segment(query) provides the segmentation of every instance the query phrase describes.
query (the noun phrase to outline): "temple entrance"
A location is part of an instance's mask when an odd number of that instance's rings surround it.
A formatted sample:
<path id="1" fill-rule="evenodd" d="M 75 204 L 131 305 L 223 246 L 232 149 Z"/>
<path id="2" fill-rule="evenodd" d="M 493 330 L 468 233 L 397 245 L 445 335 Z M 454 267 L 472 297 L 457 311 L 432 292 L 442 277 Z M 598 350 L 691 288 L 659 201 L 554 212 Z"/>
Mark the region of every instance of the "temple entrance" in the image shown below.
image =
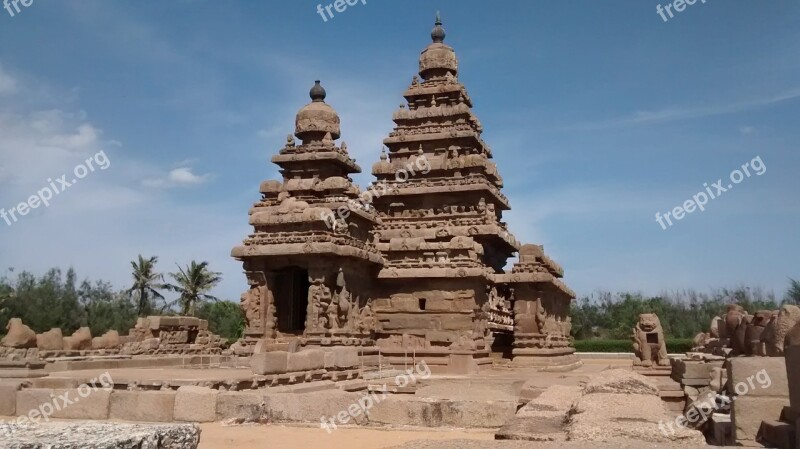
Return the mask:
<path id="1" fill-rule="evenodd" d="M 279 332 L 287 334 L 302 334 L 305 328 L 306 312 L 308 301 L 309 282 L 307 270 L 297 267 L 290 267 L 275 272 L 275 294 L 277 321 L 277 327 Z"/>

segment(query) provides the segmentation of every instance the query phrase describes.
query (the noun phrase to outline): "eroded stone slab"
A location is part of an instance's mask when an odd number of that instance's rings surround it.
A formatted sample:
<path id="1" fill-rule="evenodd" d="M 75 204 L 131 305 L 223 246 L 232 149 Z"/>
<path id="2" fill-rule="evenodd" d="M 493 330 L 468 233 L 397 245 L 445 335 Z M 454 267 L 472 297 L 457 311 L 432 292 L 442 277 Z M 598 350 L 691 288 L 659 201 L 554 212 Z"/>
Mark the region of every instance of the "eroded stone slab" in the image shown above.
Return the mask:
<path id="1" fill-rule="evenodd" d="M 128 424 L 88 422 L 78 423 L 49 422 L 33 425 L 0 424 L 0 449 L 43 449 L 47 448 L 74 449 L 107 449 L 130 448 L 166 449 L 195 449 L 199 446 L 200 434 L 199 426 L 192 424 Z"/>

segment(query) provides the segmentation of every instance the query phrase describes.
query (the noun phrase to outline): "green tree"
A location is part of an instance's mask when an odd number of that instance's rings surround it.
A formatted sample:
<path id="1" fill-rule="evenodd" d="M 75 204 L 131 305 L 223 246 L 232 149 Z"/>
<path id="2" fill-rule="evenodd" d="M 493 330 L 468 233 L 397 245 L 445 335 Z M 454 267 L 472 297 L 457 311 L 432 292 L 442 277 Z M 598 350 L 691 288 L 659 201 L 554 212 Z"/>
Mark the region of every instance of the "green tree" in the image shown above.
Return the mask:
<path id="1" fill-rule="evenodd" d="M 202 319 L 208 320 L 209 324 L 209 330 L 232 342 L 236 340 L 242 336 L 245 325 L 243 313 L 239 304 L 228 301 L 220 301 L 216 302 L 206 302 L 199 305 L 197 312 L 197 316 Z"/>
<path id="2" fill-rule="evenodd" d="M 6 292 L 5 311 L 0 317 L 0 328 L 4 329 L 9 318 L 14 317 L 20 318 L 35 331 L 40 332 L 46 331 L 52 328 L 60 328 L 65 332 L 71 332 L 85 324 L 86 319 L 84 311 L 78 300 L 78 292 L 76 287 L 77 277 L 73 269 L 69 269 L 64 277 L 60 269 L 51 269 L 39 278 L 28 272 L 20 272 L 14 281 L 3 280 L 0 289 Z"/>
<path id="3" fill-rule="evenodd" d="M 221 273 L 215 272 L 208 270 L 208 262 L 203 262 L 199 264 L 193 261 L 184 269 L 178 266 L 179 272 L 169 274 L 176 283 L 164 285 L 166 289 L 181 294 L 178 300 L 182 315 L 187 315 L 194 316 L 196 311 L 196 307 L 198 303 L 206 301 L 219 301 L 219 299 L 207 293 L 221 281 Z"/>
<path id="4" fill-rule="evenodd" d="M 790 278 L 790 287 L 786 294 L 786 301 L 793 304 L 800 305 L 800 281 Z"/>
<path id="5" fill-rule="evenodd" d="M 84 281 L 79 290 L 80 301 L 84 308 L 89 326 L 93 335 L 98 336 L 112 329 L 124 334 L 135 325 L 138 309 L 127 292 L 115 292 L 109 283 L 98 281 L 92 285 L 89 281 Z"/>
<path id="6" fill-rule="evenodd" d="M 132 274 L 134 281 L 133 285 L 126 291 L 130 295 L 137 294 L 137 316 L 145 316 L 149 314 L 154 310 L 155 306 L 153 298 L 164 300 L 164 296 L 157 290 L 165 288 L 163 281 L 163 275 L 155 272 L 155 265 L 158 260 L 158 256 L 153 256 L 148 259 L 144 259 L 140 254 L 137 261 L 131 261 L 132 270 Z"/>

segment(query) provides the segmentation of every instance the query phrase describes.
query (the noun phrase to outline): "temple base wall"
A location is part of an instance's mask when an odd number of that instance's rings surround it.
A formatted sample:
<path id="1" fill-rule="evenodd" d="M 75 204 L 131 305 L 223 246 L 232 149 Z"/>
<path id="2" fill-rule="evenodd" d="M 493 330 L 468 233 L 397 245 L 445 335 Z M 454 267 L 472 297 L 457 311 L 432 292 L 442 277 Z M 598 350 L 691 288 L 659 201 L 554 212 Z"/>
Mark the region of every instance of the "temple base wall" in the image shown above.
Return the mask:
<path id="1" fill-rule="evenodd" d="M 512 350 L 512 365 L 520 367 L 534 367 L 541 368 L 546 371 L 569 371 L 579 368 L 583 363 L 575 354 L 575 349 L 571 347 L 563 347 L 559 348 L 516 348 Z"/>

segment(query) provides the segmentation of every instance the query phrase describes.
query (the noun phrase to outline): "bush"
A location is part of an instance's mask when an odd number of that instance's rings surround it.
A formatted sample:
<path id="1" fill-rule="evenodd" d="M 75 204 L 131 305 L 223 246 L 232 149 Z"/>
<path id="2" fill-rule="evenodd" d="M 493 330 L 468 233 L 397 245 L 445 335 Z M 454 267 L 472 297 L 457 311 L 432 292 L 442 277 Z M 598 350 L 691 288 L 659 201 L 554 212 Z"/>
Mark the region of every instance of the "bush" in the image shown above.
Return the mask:
<path id="1" fill-rule="evenodd" d="M 632 340 L 610 339 L 593 339 L 591 340 L 575 340 L 574 345 L 577 352 L 589 352 L 612 353 L 616 352 L 633 353 L 633 344 Z M 690 351 L 693 345 L 693 339 L 683 339 L 678 338 L 666 340 L 668 354 L 680 354 Z"/>
<path id="2" fill-rule="evenodd" d="M 607 340 L 595 339 L 593 340 L 576 340 L 574 344 L 577 352 L 599 352 L 604 353 L 623 352 L 628 353 L 633 352 L 632 340 Z"/>
<path id="3" fill-rule="evenodd" d="M 243 334 L 245 326 L 243 314 L 239 305 L 235 303 L 226 301 L 221 301 L 217 302 L 206 302 L 199 305 L 197 316 L 202 319 L 209 320 L 209 330 L 214 333 L 226 339 L 230 343 L 239 339 Z"/>
<path id="4" fill-rule="evenodd" d="M 673 338 L 666 341 L 668 353 L 673 354 L 680 354 L 691 351 L 692 347 L 694 346 L 693 339 L 687 338 Z"/>

